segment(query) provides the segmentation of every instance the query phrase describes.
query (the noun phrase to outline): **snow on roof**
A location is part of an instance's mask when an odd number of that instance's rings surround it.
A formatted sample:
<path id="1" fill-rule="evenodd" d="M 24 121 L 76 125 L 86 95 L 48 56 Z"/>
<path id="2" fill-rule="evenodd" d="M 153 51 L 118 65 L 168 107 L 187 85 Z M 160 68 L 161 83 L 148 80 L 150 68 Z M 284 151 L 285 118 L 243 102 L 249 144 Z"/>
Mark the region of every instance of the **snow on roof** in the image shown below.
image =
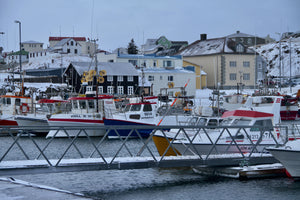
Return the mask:
<path id="1" fill-rule="evenodd" d="M 215 54 L 224 52 L 233 53 L 234 51 L 229 48 L 227 48 L 227 39 L 225 38 L 215 38 L 217 39 L 199 40 L 197 41 L 188 46 L 182 50 L 179 54 L 179 55 L 186 56 L 195 56 L 204 55 Z"/>
<path id="2" fill-rule="evenodd" d="M 144 72 L 153 73 L 180 73 L 185 74 L 183 73 L 188 74 L 194 74 L 195 72 L 188 70 L 183 69 L 185 68 L 176 68 L 172 69 L 156 68 L 148 68 L 144 69 Z"/>
<path id="3" fill-rule="evenodd" d="M 120 75 L 125 76 L 127 75 L 138 76 L 138 72 L 131 63 L 121 63 L 103 62 L 99 62 L 97 65 L 98 71 L 103 70 L 105 70 L 108 76 L 109 75 Z M 76 70 L 80 75 L 83 74 L 84 71 L 88 71 L 95 68 L 95 64 L 90 62 L 73 62 L 71 63 Z"/>
<path id="4" fill-rule="evenodd" d="M 239 31 L 238 31 L 235 33 L 227 36 L 225 36 L 229 38 L 240 37 L 256 37 L 256 36 L 244 33 L 242 33 Z"/>
<path id="5" fill-rule="evenodd" d="M 31 40 L 29 41 L 22 42 L 22 44 L 44 44 L 41 42 L 39 42 Z"/>
<path id="6" fill-rule="evenodd" d="M 174 60 L 181 59 L 180 56 L 176 55 L 178 56 L 163 56 L 149 55 L 133 54 L 122 54 L 117 56 L 120 58 L 124 58 L 137 59 L 170 59 Z"/>
<path id="7" fill-rule="evenodd" d="M 36 57 L 36 58 L 31 60 L 26 64 L 25 64 L 22 66 L 23 70 L 29 69 L 52 68 L 60 68 L 62 67 L 61 64 L 66 68 L 72 62 L 91 62 L 92 60 L 93 59 L 87 56 L 71 55 L 73 54 L 67 55 L 63 55 L 56 53 L 48 53 L 47 56 Z"/>

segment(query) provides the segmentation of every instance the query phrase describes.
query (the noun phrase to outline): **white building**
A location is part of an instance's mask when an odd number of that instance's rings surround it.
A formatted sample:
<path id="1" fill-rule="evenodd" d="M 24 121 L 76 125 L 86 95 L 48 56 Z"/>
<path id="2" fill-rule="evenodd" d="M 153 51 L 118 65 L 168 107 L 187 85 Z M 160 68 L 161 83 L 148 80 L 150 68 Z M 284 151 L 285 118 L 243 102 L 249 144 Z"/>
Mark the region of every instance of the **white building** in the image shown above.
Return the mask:
<path id="1" fill-rule="evenodd" d="M 174 69 L 152 68 L 147 68 L 142 71 L 140 71 L 140 75 L 141 77 L 143 72 L 146 81 L 151 83 L 152 85 L 152 89 L 153 95 L 157 95 L 161 94 L 164 95 L 175 96 L 176 93 L 179 92 L 183 95 L 190 96 L 195 96 L 196 88 L 196 76 L 194 72 L 180 68 Z M 187 94 L 182 94 L 182 90 L 183 88 L 186 93 Z"/>
<path id="2" fill-rule="evenodd" d="M 26 41 L 21 43 L 21 49 L 30 53 L 41 52 L 43 51 L 43 43 L 30 40 L 31 41 Z"/>
<path id="3" fill-rule="evenodd" d="M 81 47 L 80 54 L 83 55 L 87 55 L 91 56 L 94 55 L 95 51 L 98 47 L 98 45 L 88 39 L 87 41 L 85 37 L 49 37 L 49 48 L 53 48 L 55 46 L 64 39 L 72 39 L 78 43 Z M 78 53 L 79 55 L 79 52 Z"/>
<path id="4" fill-rule="evenodd" d="M 55 44 L 53 47 L 49 48 L 50 51 L 55 53 L 70 54 L 80 55 L 81 53 L 81 45 L 73 39 L 71 38 L 65 38 Z"/>
<path id="5" fill-rule="evenodd" d="M 164 56 L 146 55 L 126 54 L 115 54 L 97 53 L 97 58 L 99 62 L 128 62 L 132 64 L 137 68 L 142 68 L 140 67 L 149 68 L 169 68 L 167 69 L 181 68 L 183 65 L 182 57 L 180 56 Z"/>

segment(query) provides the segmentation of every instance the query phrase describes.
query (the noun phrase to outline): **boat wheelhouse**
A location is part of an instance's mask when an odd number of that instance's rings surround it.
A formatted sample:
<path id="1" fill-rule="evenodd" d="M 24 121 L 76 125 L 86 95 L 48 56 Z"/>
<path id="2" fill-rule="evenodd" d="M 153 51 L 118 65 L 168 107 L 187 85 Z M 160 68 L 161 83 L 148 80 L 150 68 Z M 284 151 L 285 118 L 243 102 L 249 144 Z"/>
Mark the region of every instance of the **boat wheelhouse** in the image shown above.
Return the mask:
<path id="1" fill-rule="evenodd" d="M 103 136 L 105 133 L 105 129 L 103 129 L 104 124 L 103 120 L 104 116 L 109 116 L 116 111 L 114 104 L 113 96 L 109 95 L 98 95 L 98 97 L 75 97 L 69 98 L 72 108 L 70 113 L 53 114 L 48 120 L 49 125 L 51 129 L 48 134 L 46 138 L 53 137 L 65 137 L 84 136 L 88 135 L 89 136 Z M 84 131 L 80 131 L 85 127 L 89 128 Z M 74 129 L 74 127 L 79 127 L 79 129 Z M 53 127 L 58 128 L 52 130 Z"/>

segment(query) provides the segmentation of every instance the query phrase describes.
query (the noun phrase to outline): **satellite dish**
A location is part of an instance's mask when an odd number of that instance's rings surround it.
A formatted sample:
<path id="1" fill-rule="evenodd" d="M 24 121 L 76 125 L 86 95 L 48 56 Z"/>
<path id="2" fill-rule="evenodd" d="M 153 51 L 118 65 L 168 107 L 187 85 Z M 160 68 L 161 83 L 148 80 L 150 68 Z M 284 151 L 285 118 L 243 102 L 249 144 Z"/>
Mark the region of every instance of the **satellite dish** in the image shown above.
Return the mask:
<path id="1" fill-rule="evenodd" d="M 106 76 L 107 73 L 106 70 L 101 70 L 100 72 L 99 70 L 99 75 L 102 76 Z"/>
<path id="2" fill-rule="evenodd" d="M 104 83 L 104 78 L 102 77 L 98 77 L 97 79 L 98 83 Z"/>

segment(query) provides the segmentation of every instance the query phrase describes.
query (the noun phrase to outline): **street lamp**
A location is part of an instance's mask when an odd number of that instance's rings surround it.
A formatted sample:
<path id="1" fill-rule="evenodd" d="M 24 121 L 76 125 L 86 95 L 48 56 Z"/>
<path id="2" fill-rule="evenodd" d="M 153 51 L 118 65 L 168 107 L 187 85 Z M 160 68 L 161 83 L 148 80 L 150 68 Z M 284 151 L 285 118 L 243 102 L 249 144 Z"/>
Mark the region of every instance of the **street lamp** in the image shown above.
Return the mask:
<path id="1" fill-rule="evenodd" d="M 19 24 L 19 56 L 20 70 L 20 82 L 22 79 L 22 65 L 21 54 L 22 56 L 21 49 L 21 22 L 17 20 L 15 20 L 15 23 Z M 22 92 L 23 94 L 23 91 Z"/>

